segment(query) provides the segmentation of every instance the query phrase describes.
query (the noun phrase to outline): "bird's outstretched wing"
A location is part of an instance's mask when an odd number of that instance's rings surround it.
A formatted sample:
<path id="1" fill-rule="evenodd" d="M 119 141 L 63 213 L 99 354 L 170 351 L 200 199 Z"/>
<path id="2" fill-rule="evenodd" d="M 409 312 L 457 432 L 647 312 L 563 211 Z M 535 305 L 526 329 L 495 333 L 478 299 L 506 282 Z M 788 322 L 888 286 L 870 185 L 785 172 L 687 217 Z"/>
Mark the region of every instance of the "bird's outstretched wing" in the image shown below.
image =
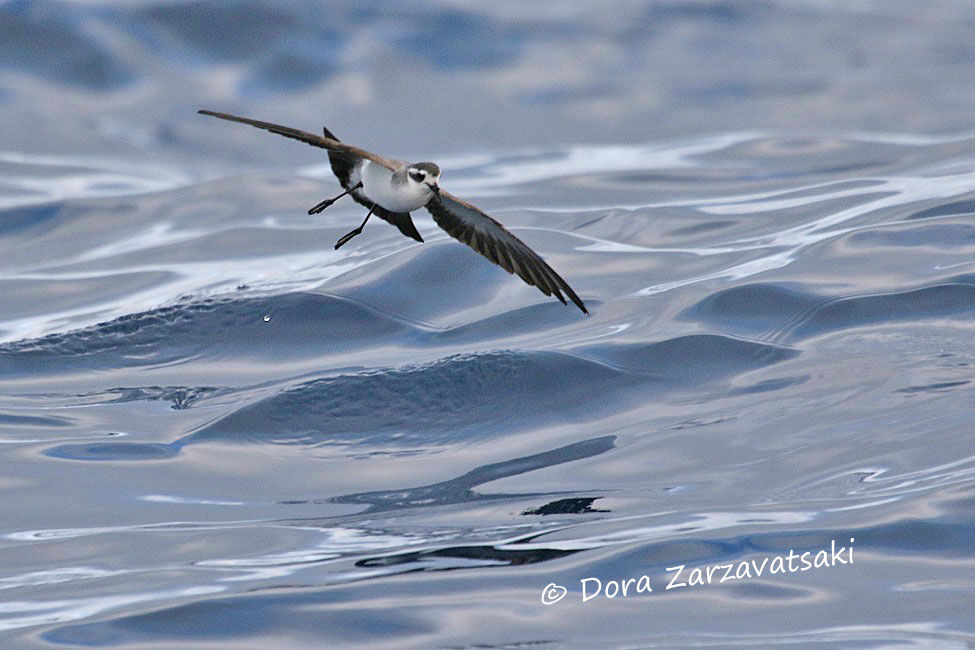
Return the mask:
<path id="1" fill-rule="evenodd" d="M 318 147 L 326 149 L 348 159 L 353 163 L 360 159 L 367 159 L 394 171 L 399 165 L 398 161 L 394 161 L 357 147 L 343 143 L 337 140 L 292 128 L 275 124 L 208 110 L 198 110 L 199 114 L 206 115 L 250 125 L 262 129 Z"/>
<path id="2" fill-rule="evenodd" d="M 566 305 L 563 293 L 584 313 L 588 312 L 583 302 L 563 279 L 540 257 L 530 248 L 483 211 L 445 191 L 440 191 L 426 205 L 437 224 L 453 237 L 468 245 L 489 260 L 511 273 L 515 273 L 528 284 L 537 287 L 546 295 L 553 295 Z"/>
<path id="3" fill-rule="evenodd" d="M 323 128 L 324 137 L 307 132 L 275 124 L 208 110 L 199 110 L 198 113 L 253 126 L 328 150 L 330 162 L 333 171 L 345 189 L 351 189 L 350 172 L 363 158 L 372 161 L 394 171 L 401 163 L 377 155 L 371 152 L 340 142 L 327 128 Z M 374 214 L 397 227 L 403 234 L 420 242 L 424 242 L 412 221 L 409 213 L 394 213 L 374 204 L 358 191 L 353 191 L 351 195 L 354 200 L 362 205 L 372 208 Z"/>

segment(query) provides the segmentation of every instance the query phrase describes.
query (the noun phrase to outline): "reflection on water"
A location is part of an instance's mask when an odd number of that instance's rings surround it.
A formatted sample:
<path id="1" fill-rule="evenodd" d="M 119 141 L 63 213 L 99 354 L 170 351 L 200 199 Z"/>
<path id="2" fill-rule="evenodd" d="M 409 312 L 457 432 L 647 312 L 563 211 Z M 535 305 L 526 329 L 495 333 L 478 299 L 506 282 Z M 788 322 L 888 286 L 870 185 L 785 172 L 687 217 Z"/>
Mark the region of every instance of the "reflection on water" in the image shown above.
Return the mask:
<path id="1" fill-rule="evenodd" d="M 780 644 L 962 646 L 975 643 L 970 610 L 975 459 L 972 455 L 975 282 L 975 140 L 971 133 L 970 6 L 946 1 L 926 12 L 907 2 L 838 7 L 828 3 L 637 1 L 606 11 L 590 4 L 501 3 L 475 8 L 443 5 L 185 2 L 8 3 L 0 6 L 0 119 L 0 134 L 0 645 L 396 647 L 776 645 Z M 338 134 L 387 154 L 441 162 L 444 186 L 488 210 L 560 271 L 591 309 L 589 318 L 561 306 L 451 240 L 426 214 L 415 217 L 423 245 L 378 222 L 338 252 L 332 243 L 364 217 L 351 200 L 310 218 L 305 210 L 336 187 L 320 152 L 262 134 L 214 128 L 194 115 L 204 105 Z M 856 537 L 855 565 L 667 591 L 669 568 L 721 565 L 825 548 Z M 635 580 L 646 574 L 654 592 L 582 601 L 581 579 Z M 542 604 L 546 584 L 566 587 L 564 601 Z"/>

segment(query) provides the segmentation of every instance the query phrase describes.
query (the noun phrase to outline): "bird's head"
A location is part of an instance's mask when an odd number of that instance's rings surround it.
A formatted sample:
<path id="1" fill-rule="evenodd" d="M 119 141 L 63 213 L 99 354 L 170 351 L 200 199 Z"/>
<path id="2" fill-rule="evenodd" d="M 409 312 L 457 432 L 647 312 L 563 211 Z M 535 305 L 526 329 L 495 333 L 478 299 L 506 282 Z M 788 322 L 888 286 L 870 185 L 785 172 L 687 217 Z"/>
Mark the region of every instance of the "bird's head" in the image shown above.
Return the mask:
<path id="1" fill-rule="evenodd" d="M 440 189 L 439 187 L 440 171 L 439 167 L 435 164 L 431 162 L 422 162 L 411 165 L 407 171 L 411 183 L 422 186 L 422 189 L 431 193 L 439 193 Z"/>

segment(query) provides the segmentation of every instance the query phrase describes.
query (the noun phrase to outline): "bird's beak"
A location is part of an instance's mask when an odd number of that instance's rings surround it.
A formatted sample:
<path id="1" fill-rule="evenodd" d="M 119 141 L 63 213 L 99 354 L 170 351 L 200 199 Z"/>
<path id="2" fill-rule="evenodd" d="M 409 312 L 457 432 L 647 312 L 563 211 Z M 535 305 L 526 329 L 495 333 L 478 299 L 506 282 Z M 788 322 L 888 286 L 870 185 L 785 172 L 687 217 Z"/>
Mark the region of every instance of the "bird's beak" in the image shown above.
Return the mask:
<path id="1" fill-rule="evenodd" d="M 433 192 L 437 194 L 441 193 L 440 192 L 440 188 L 439 185 L 431 185 L 430 187 Z"/>

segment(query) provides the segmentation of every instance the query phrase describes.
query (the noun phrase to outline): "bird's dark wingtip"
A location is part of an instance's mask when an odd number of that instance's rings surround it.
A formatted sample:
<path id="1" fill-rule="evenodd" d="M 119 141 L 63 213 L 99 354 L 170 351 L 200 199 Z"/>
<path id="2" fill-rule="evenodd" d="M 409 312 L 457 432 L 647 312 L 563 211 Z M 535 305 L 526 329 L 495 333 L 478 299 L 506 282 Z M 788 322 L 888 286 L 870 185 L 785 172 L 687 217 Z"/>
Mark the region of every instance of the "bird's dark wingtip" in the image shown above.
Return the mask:
<path id="1" fill-rule="evenodd" d="M 585 314 L 588 316 L 591 315 L 581 299 L 574 295 L 569 295 L 570 298 L 575 305 Z"/>
<path id="2" fill-rule="evenodd" d="M 564 286 L 567 295 L 578 308 L 586 315 L 590 315 L 581 298 L 566 284 Z"/>

